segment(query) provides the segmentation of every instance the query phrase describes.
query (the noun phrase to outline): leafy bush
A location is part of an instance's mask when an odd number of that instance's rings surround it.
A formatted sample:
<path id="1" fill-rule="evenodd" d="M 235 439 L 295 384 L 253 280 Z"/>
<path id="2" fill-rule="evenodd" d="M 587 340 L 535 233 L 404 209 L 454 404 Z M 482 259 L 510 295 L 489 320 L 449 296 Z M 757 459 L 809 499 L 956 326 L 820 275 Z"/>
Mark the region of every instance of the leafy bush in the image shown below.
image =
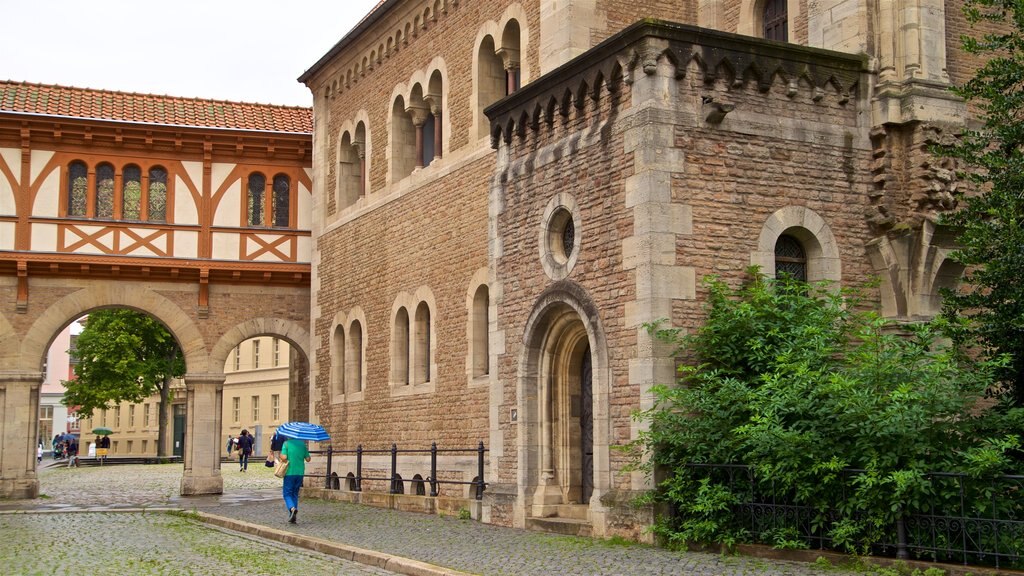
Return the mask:
<path id="1" fill-rule="evenodd" d="M 1005 473 L 1014 466 L 1013 453 L 1021 447 L 1022 410 L 982 399 L 1005 360 L 973 360 L 942 338 L 942 323 L 894 326 L 861 307 L 857 295 L 787 279 L 772 280 L 751 268 L 751 279 L 735 290 L 716 278 L 707 281 L 709 297 L 706 323 L 690 337 L 652 325 L 647 328 L 678 346 L 680 355 L 695 355 L 695 363 L 681 368 L 679 385 L 655 387 L 656 406 L 638 416 L 650 425 L 640 440 L 648 470 L 664 477 L 650 498 L 667 503 L 677 512 L 654 529 L 670 541 L 729 544 L 752 539 L 794 547 L 794 532 L 783 525 L 747 531 L 742 519 L 738 521 L 733 504 L 757 496 L 752 493 L 771 485 L 775 497 L 813 511 L 813 517 L 792 520 L 840 549 L 863 553 L 890 536 L 897 517 L 960 502 L 955 490 L 927 475 L 936 471 L 964 472 L 978 477 Z M 693 464 L 743 464 L 752 466 L 758 482 L 739 482 L 717 468 L 712 472 Z M 1021 507 L 1020 495 L 1004 501 L 1006 506 Z M 992 499 L 978 493 L 979 501 L 991 506 Z"/>

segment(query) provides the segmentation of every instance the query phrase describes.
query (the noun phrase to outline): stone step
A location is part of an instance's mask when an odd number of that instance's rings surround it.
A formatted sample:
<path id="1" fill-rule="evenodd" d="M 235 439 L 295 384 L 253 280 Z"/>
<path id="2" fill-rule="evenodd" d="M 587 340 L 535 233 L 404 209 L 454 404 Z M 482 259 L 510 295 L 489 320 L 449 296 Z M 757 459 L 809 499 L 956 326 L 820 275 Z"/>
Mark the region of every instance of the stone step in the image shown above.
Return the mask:
<path id="1" fill-rule="evenodd" d="M 549 518 L 528 518 L 525 526 L 529 529 L 558 534 L 574 536 L 588 537 L 592 536 L 592 524 L 586 521 L 577 519 L 567 518 L 547 517 Z"/>

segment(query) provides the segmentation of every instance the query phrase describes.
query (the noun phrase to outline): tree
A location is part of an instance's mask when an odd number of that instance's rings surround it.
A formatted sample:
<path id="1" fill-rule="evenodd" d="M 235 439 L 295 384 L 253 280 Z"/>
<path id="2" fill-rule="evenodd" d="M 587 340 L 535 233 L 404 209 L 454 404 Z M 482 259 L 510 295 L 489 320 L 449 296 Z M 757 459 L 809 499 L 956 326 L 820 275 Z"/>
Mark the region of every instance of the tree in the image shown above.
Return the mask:
<path id="1" fill-rule="evenodd" d="M 164 325 L 147 315 L 126 309 L 107 309 L 90 314 L 81 333 L 77 339 L 74 353 L 77 363 L 74 368 L 76 379 L 63 382 L 66 391 L 62 401 L 64 405 L 77 407 L 77 412 L 89 418 L 95 410 L 111 408 L 125 402 L 137 403 L 157 392 L 161 398 L 158 407 L 158 456 L 164 456 L 169 403 L 173 399 L 171 380 L 184 376 L 185 368 L 183 354 L 177 342 Z"/>
<path id="2" fill-rule="evenodd" d="M 991 358 L 1007 353 L 1012 361 L 999 373 L 1004 386 L 998 389 L 1018 406 L 1024 406 L 1024 281 L 1024 178 L 1024 3 L 1019 0 L 968 0 L 964 11 L 972 25 L 981 23 L 999 31 L 962 39 L 966 52 L 989 58 L 972 78 L 953 91 L 980 109 L 980 127 L 966 131 L 956 144 L 938 148 L 935 152 L 958 160 L 962 177 L 973 184 L 974 193 L 961 198 L 958 208 L 944 217 L 944 222 L 960 228 L 959 249 L 951 257 L 967 269 L 960 288 L 944 292 L 943 314 L 950 320 L 962 321 L 963 329 L 954 336 L 960 342 L 980 340 L 982 354 Z"/>

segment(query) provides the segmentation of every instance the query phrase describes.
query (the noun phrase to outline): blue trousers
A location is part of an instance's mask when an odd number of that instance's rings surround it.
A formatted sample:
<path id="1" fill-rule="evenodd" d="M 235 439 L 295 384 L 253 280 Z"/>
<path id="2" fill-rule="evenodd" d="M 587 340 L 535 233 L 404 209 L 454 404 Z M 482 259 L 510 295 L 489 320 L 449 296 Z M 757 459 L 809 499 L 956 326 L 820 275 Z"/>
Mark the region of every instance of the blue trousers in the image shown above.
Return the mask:
<path id="1" fill-rule="evenodd" d="M 283 479 L 283 485 L 282 490 L 284 502 L 287 510 L 289 511 L 293 508 L 298 508 L 299 491 L 303 484 L 303 475 L 286 475 Z"/>
<path id="2" fill-rule="evenodd" d="M 250 454 L 246 452 L 242 451 L 243 452 L 239 452 L 239 461 L 241 469 L 247 469 L 248 462 Z"/>

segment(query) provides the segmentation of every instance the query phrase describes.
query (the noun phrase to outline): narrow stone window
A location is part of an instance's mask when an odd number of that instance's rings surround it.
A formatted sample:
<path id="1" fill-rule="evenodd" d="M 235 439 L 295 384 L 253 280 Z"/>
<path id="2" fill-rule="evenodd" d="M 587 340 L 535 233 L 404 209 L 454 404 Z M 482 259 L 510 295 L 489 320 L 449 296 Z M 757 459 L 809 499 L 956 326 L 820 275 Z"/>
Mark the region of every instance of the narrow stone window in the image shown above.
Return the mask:
<path id="1" fill-rule="evenodd" d="M 290 180 L 287 175 L 280 174 L 274 177 L 273 184 L 271 208 L 272 210 L 271 220 L 274 227 L 288 227 L 290 222 Z"/>
<path id="2" fill-rule="evenodd" d="M 409 384 L 409 347 L 410 333 L 409 316 L 407 310 L 403 307 L 398 310 L 396 315 L 392 347 L 392 383 L 399 385 L 404 385 Z"/>
<path id="3" fill-rule="evenodd" d="M 70 163 L 68 171 L 68 189 L 67 212 L 67 216 L 78 216 L 83 217 L 87 215 L 88 193 L 88 170 L 86 165 L 82 162 L 77 161 Z"/>
<path id="4" fill-rule="evenodd" d="M 141 219 L 142 213 L 142 194 L 141 169 L 135 165 L 128 165 L 123 169 L 122 200 L 122 218 L 125 220 L 131 220 L 136 221 Z"/>
<path id="5" fill-rule="evenodd" d="M 340 396 L 344 394 L 345 390 L 345 379 L 346 357 L 345 336 L 343 326 L 339 325 L 335 327 L 331 353 L 331 383 L 335 396 Z"/>
<path id="6" fill-rule="evenodd" d="M 787 275 L 799 281 L 807 281 L 807 259 L 803 246 L 795 237 L 783 234 L 779 237 L 775 246 L 775 265 L 776 277 Z"/>
<path id="7" fill-rule="evenodd" d="M 487 285 L 481 285 L 474 294 L 471 319 L 472 325 L 471 331 L 472 337 L 472 377 L 486 376 L 489 371 L 489 300 L 488 289 Z"/>
<path id="8" fill-rule="evenodd" d="M 416 380 L 417 384 L 429 382 L 431 378 L 430 366 L 431 344 L 431 317 L 429 308 L 426 302 L 421 302 L 417 308 L 415 317 L 416 323 L 416 337 L 414 353 L 415 357 L 414 361 Z"/>
<path id="9" fill-rule="evenodd" d="M 787 0 L 765 0 L 763 16 L 763 37 L 766 39 L 788 42 L 788 15 Z"/>
<path id="10" fill-rule="evenodd" d="M 264 226 L 264 196 L 266 185 L 266 177 L 259 173 L 254 173 L 249 176 L 247 194 L 247 224 L 250 226 Z"/>
<path id="11" fill-rule="evenodd" d="M 362 391 L 362 383 L 361 379 L 362 367 L 362 330 L 361 325 L 358 321 L 354 321 L 350 327 L 347 342 L 346 367 L 347 372 L 346 377 L 346 388 L 348 393 L 356 393 Z"/>
<path id="12" fill-rule="evenodd" d="M 111 164 L 103 163 L 98 166 L 96 172 L 96 217 L 111 219 L 114 217 L 114 204 L 115 176 L 114 168 Z"/>
<path id="13" fill-rule="evenodd" d="M 146 219 L 151 222 L 167 222 L 168 190 L 168 174 L 167 170 L 161 167 L 154 167 L 149 170 L 149 179 L 147 199 L 145 203 L 146 209 Z"/>

